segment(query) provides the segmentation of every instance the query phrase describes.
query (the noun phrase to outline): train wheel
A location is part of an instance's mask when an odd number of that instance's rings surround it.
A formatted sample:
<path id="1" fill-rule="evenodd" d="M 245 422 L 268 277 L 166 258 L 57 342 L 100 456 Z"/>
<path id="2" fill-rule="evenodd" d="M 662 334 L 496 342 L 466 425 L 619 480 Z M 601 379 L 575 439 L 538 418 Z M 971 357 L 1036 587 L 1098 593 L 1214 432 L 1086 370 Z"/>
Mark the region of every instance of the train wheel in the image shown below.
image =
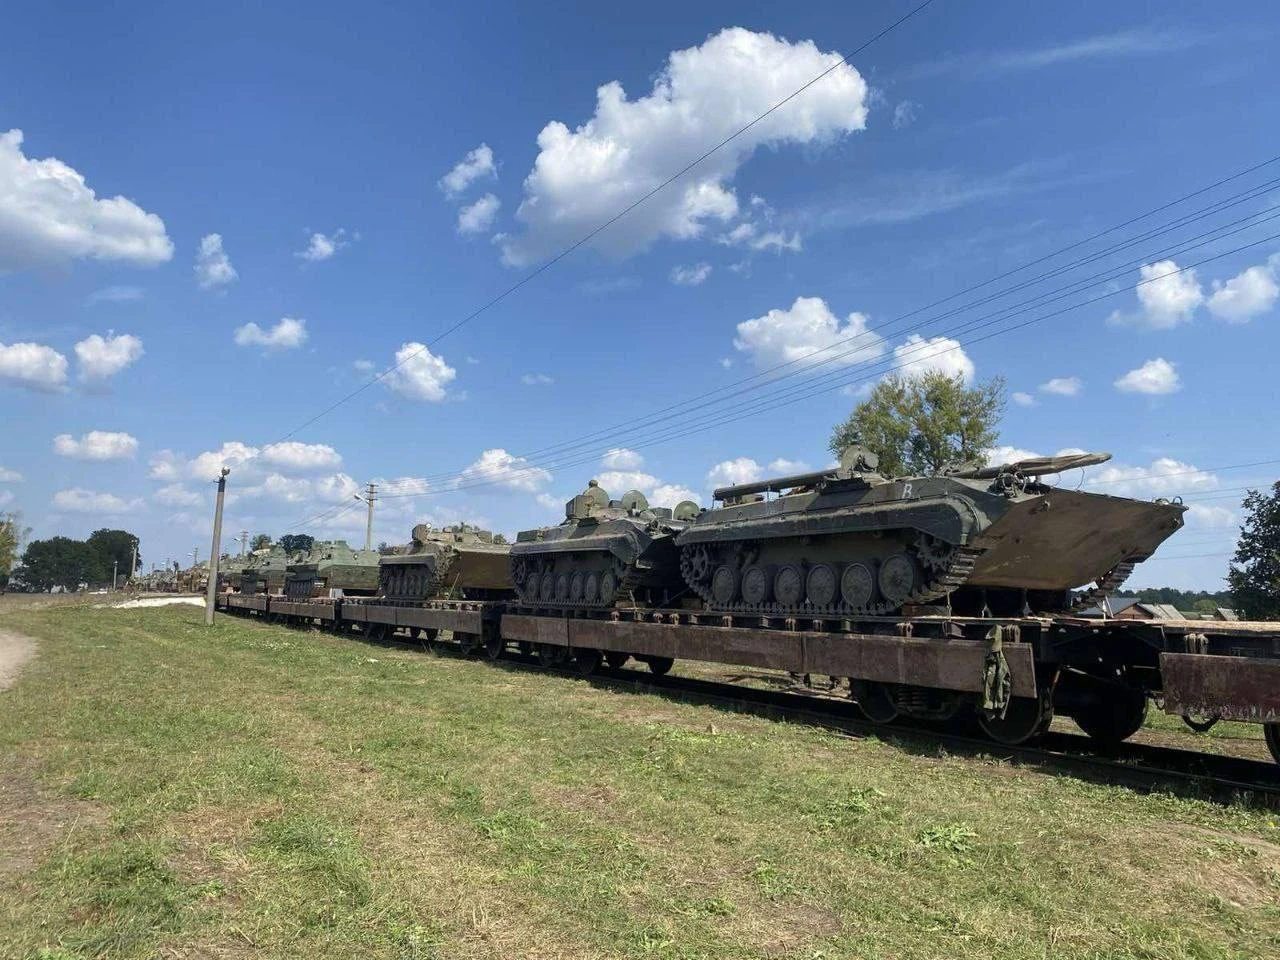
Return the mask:
<path id="1" fill-rule="evenodd" d="M 604 653 L 604 659 L 608 666 L 613 669 L 621 669 L 630 659 L 630 654 L 625 652 L 617 651 L 608 651 Z"/>
<path id="2" fill-rule="evenodd" d="M 879 682 L 850 678 L 850 691 L 860 710 L 871 722 L 879 724 L 889 724 L 898 717 L 898 711 L 889 686 Z"/>
<path id="3" fill-rule="evenodd" d="M 1280 723 L 1264 723 L 1264 739 L 1273 758 L 1277 763 L 1280 763 Z"/>
<path id="4" fill-rule="evenodd" d="M 1104 699 L 1092 701 L 1086 708 L 1076 710 L 1072 717 L 1087 735 L 1105 745 L 1116 745 L 1126 740 L 1140 729 L 1147 715 L 1148 700 L 1144 690 L 1125 687 L 1107 691 Z"/>
<path id="5" fill-rule="evenodd" d="M 460 632 L 454 634 L 455 638 L 459 645 L 460 649 L 464 656 L 475 656 L 481 648 L 480 638 L 477 634 Z"/>
<path id="6" fill-rule="evenodd" d="M 485 640 L 485 655 L 488 660 L 495 661 L 501 658 L 505 652 L 506 648 L 506 641 L 496 631 Z"/>
<path id="7" fill-rule="evenodd" d="M 1018 745 L 1035 739 L 1047 730 L 1053 718 L 1053 706 L 1049 691 L 1045 691 L 1035 698 L 1014 697 L 1010 700 L 1004 717 L 987 717 L 985 713 L 979 713 L 979 724 L 984 732 L 993 740 L 1008 745 Z"/>
<path id="8" fill-rule="evenodd" d="M 540 643 L 536 644 L 536 654 L 540 665 L 549 669 L 557 667 L 563 663 L 567 656 L 568 652 L 566 648 L 555 644 Z"/>
<path id="9" fill-rule="evenodd" d="M 574 659 L 579 674 L 585 677 L 594 674 L 601 664 L 603 657 L 600 650 L 592 649 L 576 649 L 574 653 Z"/>
<path id="10" fill-rule="evenodd" d="M 674 664 L 674 658 L 657 656 L 642 656 L 639 659 L 646 663 L 652 673 L 658 676 L 664 676 L 669 672 Z"/>

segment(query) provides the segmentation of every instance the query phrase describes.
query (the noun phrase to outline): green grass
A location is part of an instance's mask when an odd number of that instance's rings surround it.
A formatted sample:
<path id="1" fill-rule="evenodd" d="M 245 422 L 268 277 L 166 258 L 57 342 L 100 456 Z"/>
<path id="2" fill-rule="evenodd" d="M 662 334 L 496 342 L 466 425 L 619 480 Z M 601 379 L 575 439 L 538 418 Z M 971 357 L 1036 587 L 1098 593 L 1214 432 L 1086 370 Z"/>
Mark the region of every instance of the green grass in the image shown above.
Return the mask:
<path id="1" fill-rule="evenodd" d="M 187 956 L 422 958 L 436 957 L 1159 958 L 1271 957 L 1280 952 L 1280 828 L 1270 813 L 1182 798 L 1155 796 L 892 742 L 865 740 L 539 673 L 393 649 L 226 618 L 207 630 L 195 608 L 122 611 L 68 608 L 11 612 L 0 624 L 40 638 L 39 655 L 0 703 L 0 954 L 52 958 Z"/>

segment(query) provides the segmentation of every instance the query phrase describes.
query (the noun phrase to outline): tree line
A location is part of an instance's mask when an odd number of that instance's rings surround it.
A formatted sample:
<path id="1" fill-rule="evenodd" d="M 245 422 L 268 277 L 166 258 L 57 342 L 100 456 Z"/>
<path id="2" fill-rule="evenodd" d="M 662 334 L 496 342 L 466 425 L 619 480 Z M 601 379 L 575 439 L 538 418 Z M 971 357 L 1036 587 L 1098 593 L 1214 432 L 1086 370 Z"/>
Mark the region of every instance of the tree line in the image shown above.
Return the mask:
<path id="1" fill-rule="evenodd" d="M 18 564 L 15 552 L 27 533 L 12 514 L 0 521 L 0 586 L 17 586 L 42 592 L 58 588 L 74 591 L 84 585 L 108 584 L 117 576 L 123 583 L 142 565 L 142 555 L 137 550 L 139 538 L 126 530 L 104 528 L 94 531 L 85 541 L 59 536 L 28 542 Z"/>

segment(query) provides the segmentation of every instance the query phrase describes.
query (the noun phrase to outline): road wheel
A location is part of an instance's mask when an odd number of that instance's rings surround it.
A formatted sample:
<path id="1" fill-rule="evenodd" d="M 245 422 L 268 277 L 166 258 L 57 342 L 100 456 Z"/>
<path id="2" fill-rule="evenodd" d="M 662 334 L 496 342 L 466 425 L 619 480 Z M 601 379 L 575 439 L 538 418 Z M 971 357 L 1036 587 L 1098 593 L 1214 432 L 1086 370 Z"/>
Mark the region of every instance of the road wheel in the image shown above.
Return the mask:
<path id="1" fill-rule="evenodd" d="M 1035 698 L 1015 697 L 1010 698 L 1004 717 L 989 717 L 984 713 L 979 713 L 979 724 L 984 732 L 993 740 L 1008 745 L 1018 745 L 1036 739 L 1047 730 L 1053 719 L 1053 706 L 1050 692 L 1046 690 Z"/>
<path id="2" fill-rule="evenodd" d="M 1149 702 L 1144 691 L 1138 688 L 1120 687 L 1099 691 L 1103 695 L 1082 709 L 1077 709 L 1073 715 L 1073 719 L 1087 735 L 1103 744 L 1114 746 L 1128 739 L 1144 724 Z"/>
<path id="3" fill-rule="evenodd" d="M 642 656 L 639 659 L 646 663 L 652 673 L 658 676 L 664 676 L 669 672 L 674 664 L 674 658 L 657 656 Z"/>

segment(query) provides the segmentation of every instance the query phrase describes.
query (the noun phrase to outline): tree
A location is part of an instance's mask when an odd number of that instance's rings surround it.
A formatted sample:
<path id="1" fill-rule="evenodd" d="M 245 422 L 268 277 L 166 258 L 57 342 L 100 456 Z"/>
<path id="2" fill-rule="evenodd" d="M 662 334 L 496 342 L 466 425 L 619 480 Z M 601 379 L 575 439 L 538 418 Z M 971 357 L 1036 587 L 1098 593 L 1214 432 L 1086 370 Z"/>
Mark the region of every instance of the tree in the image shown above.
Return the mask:
<path id="1" fill-rule="evenodd" d="M 0 590 L 6 586 L 13 571 L 23 542 L 30 533 L 30 528 L 22 527 L 20 514 L 15 513 L 0 514 Z"/>
<path id="2" fill-rule="evenodd" d="M 110 566 L 104 567 L 103 555 L 88 543 L 59 536 L 44 540 L 32 541 L 24 551 L 22 573 L 24 582 L 40 591 L 47 591 L 58 585 L 70 591 L 76 589 L 83 583 L 103 582 L 110 577 Z"/>
<path id="3" fill-rule="evenodd" d="M 853 442 L 860 442 L 879 457 L 879 470 L 889 476 L 936 473 L 948 466 L 985 463 L 985 453 L 998 439 L 997 425 L 1005 406 L 1005 382 L 1000 376 L 968 388 L 960 374 L 953 377 L 932 370 L 916 377 L 890 376 L 880 381 L 870 394 L 832 434 L 828 447 L 837 458 Z"/>
<path id="4" fill-rule="evenodd" d="M 253 537 L 250 544 L 250 550 L 254 551 L 271 548 L 272 540 L 269 534 L 261 533 Z"/>
<path id="5" fill-rule="evenodd" d="M 283 547 L 286 553 L 292 554 L 296 552 L 309 552 L 314 545 L 314 539 L 312 536 L 303 534 L 296 535 L 290 534 L 284 534 L 279 539 L 279 545 Z"/>
<path id="6" fill-rule="evenodd" d="M 499 532 L 494 534 L 493 539 L 494 544 L 507 544 L 508 541 L 504 534 Z"/>
<path id="7" fill-rule="evenodd" d="M 104 529 L 95 530 L 87 540 L 88 545 L 96 550 L 103 558 L 103 569 L 110 574 L 115 563 L 117 571 L 127 580 L 134 570 L 141 568 L 142 558 L 140 552 L 135 556 L 134 552 L 139 542 L 136 536 L 125 530 Z M 131 562 L 135 564 L 133 570 L 129 569 Z"/>
<path id="8" fill-rule="evenodd" d="M 1273 484 L 1270 494 L 1253 490 L 1248 491 L 1242 505 L 1246 514 L 1234 557 L 1226 578 L 1236 607 L 1244 611 L 1250 619 L 1280 619 L 1280 481 Z"/>

